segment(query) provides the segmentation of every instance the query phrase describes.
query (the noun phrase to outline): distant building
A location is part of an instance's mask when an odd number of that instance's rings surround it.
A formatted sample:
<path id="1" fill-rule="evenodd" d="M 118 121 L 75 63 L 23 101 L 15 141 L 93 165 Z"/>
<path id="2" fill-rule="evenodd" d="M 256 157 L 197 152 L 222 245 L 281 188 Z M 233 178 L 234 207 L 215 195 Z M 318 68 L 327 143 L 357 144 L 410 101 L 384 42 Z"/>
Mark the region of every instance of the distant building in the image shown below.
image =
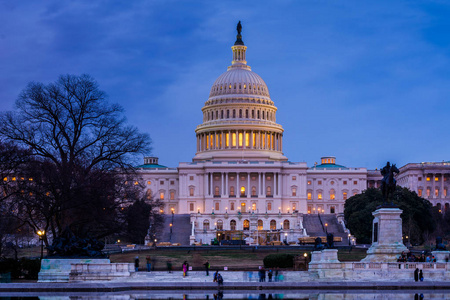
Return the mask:
<path id="1" fill-rule="evenodd" d="M 261 77 L 252 71 L 246 60 L 246 47 L 238 34 L 237 42 L 232 46 L 232 64 L 214 83 L 203 109 L 203 122 L 196 127 L 197 150 L 192 162 L 181 162 L 177 168 L 168 168 L 159 164 L 156 157 L 147 157 L 138 169 L 147 188 L 147 195 L 161 199 L 164 204 L 160 212 L 179 214 L 189 214 L 194 227 L 192 241 L 207 243 L 214 238 L 221 240 L 244 239 L 258 240 L 262 242 L 286 240 L 290 242 L 307 235 L 303 225 L 303 215 L 308 214 L 338 214 L 343 212 L 345 200 L 369 187 L 380 187 L 381 175 L 379 171 L 362 168 L 350 168 L 336 164 L 336 157 L 322 157 L 320 164 L 309 167 L 303 162 L 291 162 L 283 155 L 283 127 L 276 123 L 276 107 L 271 99 L 267 86 Z M 450 201 L 448 194 L 450 163 L 435 163 L 409 164 L 399 169 L 398 183 L 416 192 L 444 209 L 448 209 Z"/>

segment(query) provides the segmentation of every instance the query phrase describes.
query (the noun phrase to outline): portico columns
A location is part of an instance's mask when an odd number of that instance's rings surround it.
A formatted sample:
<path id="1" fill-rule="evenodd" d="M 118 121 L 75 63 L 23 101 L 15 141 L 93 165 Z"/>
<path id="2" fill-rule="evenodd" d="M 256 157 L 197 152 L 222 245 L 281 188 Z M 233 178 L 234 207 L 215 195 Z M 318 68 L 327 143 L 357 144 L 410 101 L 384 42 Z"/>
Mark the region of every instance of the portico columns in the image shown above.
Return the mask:
<path id="1" fill-rule="evenodd" d="M 248 180 L 247 181 L 247 198 L 250 198 L 251 194 L 250 181 L 250 173 L 247 173 Z"/>

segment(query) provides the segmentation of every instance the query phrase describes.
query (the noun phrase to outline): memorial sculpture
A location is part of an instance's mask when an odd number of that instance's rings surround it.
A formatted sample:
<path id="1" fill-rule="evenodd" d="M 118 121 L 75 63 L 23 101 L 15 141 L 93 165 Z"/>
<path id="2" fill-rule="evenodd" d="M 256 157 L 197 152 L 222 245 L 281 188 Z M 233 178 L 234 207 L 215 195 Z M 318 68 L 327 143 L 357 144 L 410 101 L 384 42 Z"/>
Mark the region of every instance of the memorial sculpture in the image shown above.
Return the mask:
<path id="1" fill-rule="evenodd" d="M 325 247 L 322 243 L 322 241 L 320 237 L 317 237 L 315 240 L 314 248 L 313 251 L 320 251 L 324 249 L 325 249 Z"/>
<path id="2" fill-rule="evenodd" d="M 443 243 L 443 241 L 442 237 L 438 236 L 437 238 L 436 236 L 436 245 L 434 249 L 434 251 L 446 251 L 446 247 Z"/>
<path id="3" fill-rule="evenodd" d="M 332 233 L 328 233 L 327 236 L 327 241 L 326 248 L 329 249 L 334 249 L 334 235 Z"/>
<path id="4" fill-rule="evenodd" d="M 388 206 L 386 205 L 394 206 L 392 199 L 390 204 L 388 204 L 389 202 L 389 196 L 394 193 L 394 192 L 396 188 L 396 183 L 395 174 L 399 174 L 399 170 L 394 163 L 391 167 L 390 162 L 387 162 L 386 166 L 382 168 L 380 172 L 383 177 L 382 181 L 381 182 L 381 189 L 383 197 L 383 206 Z"/>
<path id="5" fill-rule="evenodd" d="M 101 258 L 106 256 L 102 252 L 103 247 L 104 249 L 104 244 L 96 239 L 90 237 L 84 238 L 80 238 L 76 236 L 67 226 L 63 231 L 62 234 L 54 239 L 52 245 L 47 248 L 50 257 L 54 256 L 61 257 L 92 257 Z"/>

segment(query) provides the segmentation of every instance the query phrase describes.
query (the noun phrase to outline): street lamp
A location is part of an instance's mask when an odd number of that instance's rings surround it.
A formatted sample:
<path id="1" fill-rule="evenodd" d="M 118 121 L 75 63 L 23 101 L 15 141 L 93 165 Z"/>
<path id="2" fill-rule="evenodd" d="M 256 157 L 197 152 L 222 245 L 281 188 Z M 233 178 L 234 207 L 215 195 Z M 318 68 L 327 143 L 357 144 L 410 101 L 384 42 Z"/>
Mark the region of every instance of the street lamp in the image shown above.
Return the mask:
<path id="1" fill-rule="evenodd" d="M 171 222 L 170 224 L 170 232 L 169 241 L 171 244 L 172 232 L 172 228 L 173 224 Z"/>
<path id="2" fill-rule="evenodd" d="M 327 227 L 328 227 L 328 223 L 325 223 L 325 229 L 327 234 L 328 234 Z"/>
<path id="3" fill-rule="evenodd" d="M 44 230 L 38 230 L 37 233 L 39 237 L 39 239 L 41 242 L 41 254 L 40 258 L 42 261 L 43 257 L 43 243 L 45 232 Z"/>
<path id="4" fill-rule="evenodd" d="M 351 246 L 351 240 L 350 239 L 351 235 L 349 232 L 348 237 L 349 246 Z"/>

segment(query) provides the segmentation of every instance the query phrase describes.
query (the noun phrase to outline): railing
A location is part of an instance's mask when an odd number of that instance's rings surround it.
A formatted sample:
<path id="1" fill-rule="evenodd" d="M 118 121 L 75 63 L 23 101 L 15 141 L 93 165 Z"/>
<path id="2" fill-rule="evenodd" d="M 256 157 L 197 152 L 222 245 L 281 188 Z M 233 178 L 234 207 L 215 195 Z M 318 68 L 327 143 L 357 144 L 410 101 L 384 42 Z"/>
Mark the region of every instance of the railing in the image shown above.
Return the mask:
<path id="1" fill-rule="evenodd" d="M 386 263 L 366 262 L 368 263 L 360 262 L 351 263 L 351 268 L 355 270 L 360 270 L 364 269 L 377 270 L 383 269 L 392 270 L 414 270 L 417 268 L 421 269 L 434 270 L 450 270 L 450 264 L 444 263 L 417 262 L 404 262 Z"/>

